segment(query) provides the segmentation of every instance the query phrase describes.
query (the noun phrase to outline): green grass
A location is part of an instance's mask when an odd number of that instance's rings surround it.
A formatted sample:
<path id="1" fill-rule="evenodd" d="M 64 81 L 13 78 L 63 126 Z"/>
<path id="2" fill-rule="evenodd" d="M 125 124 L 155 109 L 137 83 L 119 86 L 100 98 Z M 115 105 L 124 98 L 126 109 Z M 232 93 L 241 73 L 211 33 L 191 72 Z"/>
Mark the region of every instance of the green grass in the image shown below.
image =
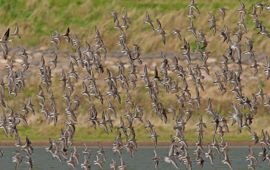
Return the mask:
<path id="1" fill-rule="evenodd" d="M 40 127 L 34 126 L 19 126 L 19 131 L 22 142 L 27 135 L 32 141 L 40 141 L 44 142 L 48 141 L 48 138 L 57 139 L 59 138 L 59 133 L 61 128 L 58 126 L 49 126 L 45 125 L 46 130 L 41 129 Z M 105 133 L 103 129 L 100 128 L 94 129 L 90 127 L 77 127 L 75 135 L 73 139 L 75 141 L 82 141 L 93 142 L 98 141 L 111 142 L 115 139 L 116 128 L 114 128 L 113 132 L 109 134 Z M 240 141 L 238 142 L 246 141 L 250 141 L 251 139 L 250 135 L 245 131 L 242 133 L 235 132 L 233 133 L 225 134 L 224 139 L 230 141 Z M 170 129 L 163 127 L 157 128 L 158 138 L 158 142 L 169 142 L 170 136 L 175 134 L 174 133 L 171 127 Z M 152 141 L 147 131 L 141 126 L 139 128 L 135 128 L 136 132 L 136 138 L 138 142 L 150 142 Z M 188 142 L 194 142 L 197 140 L 197 136 L 195 130 L 186 130 L 185 137 Z M 14 137 L 6 137 L 1 130 L 0 137 L 0 141 L 14 142 Z M 205 128 L 204 138 L 204 142 L 209 143 L 212 139 L 212 134 L 208 134 L 209 130 Z M 208 127 L 211 129 L 213 128 Z"/>
<path id="2" fill-rule="evenodd" d="M 59 76 L 54 76 L 52 90 L 53 88 L 58 110 L 60 113 L 59 123 L 55 126 L 47 124 L 43 115 L 39 112 L 38 101 L 36 97 L 38 90 L 38 80 L 32 81 L 28 81 L 28 83 L 16 97 L 7 95 L 6 100 L 11 108 L 12 107 L 14 111 L 21 109 L 25 100 L 31 97 L 34 105 L 35 105 L 36 115 L 34 119 L 31 118 L 31 113 L 29 113 L 29 126 L 20 125 L 18 128 L 22 138 L 27 135 L 34 141 L 46 141 L 50 137 L 55 139 L 59 137 L 60 129 L 64 128 L 63 123 L 65 103 L 62 98 L 63 92 L 60 90 L 61 84 L 58 80 Z M 172 116 L 168 112 L 169 122 L 168 124 L 162 123 L 153 112 L 147 90 L 142 83 L 138 83 L 136 89 L 131 91 L 134 101 L 142 107 L 146 119 L 150 119 L 156 125 L 156 129 L 159 136 L 159 141 L 168 141 L 170 135 L 174 135 Z M 81 103 L 77 115 L 80 120 L 77 126 L 74 138 L 75 141 L 112 141 L 115 136 L 116 128 L 112 134 L 106 134 L 102 128 L 93 129 L 86 120 L 88 117 L 88 113 L 89 103 L 86 98 L 80 96 Z M 208 122 L 208 128 L 206 129 L 205 142 L 211 141 L 211 134 L 208 134 L 214 129 L 210 123 L 210 116 L 204 111 L 207 104 L 207 98 L 202 98 L 201 102 L 203 106 L 199 109 L 193 108 L 192 119 L 187 123 L 186 134 L 186 139 L 193 142 L 196 137 L 196 131 L 195 124 L 199 119 L 200 115 L 203 115 L 204 121 Z M 231 109 L 231 104 L 232 102 L 230 97 L 222 99 L 222 103 L 218 98 L 213 98 L 213 103 L 214 109 L 227 117 Z M 159 97 L 160 100 L 166 108 L 173 106 L 178 109 L 175 95 L 166 93 L 164 89 L 160 86 Z M 249 134 L 245 131 L 239 135 L 235 126 L 230 128 L 231 133 L 225 135 L 225 137 L 232 141 L 243 141 L 250 140 Z M 269 115 L 267 115 L 265 110 L 259 108 L 257 118 L 252 127 L 258 132 L 260 131 L 260 127 L 265 124 L 261 121 L 269 120 Z M 138 141 L 151 141 L 147 132 L 141 124 L 135 122 L 135 130 Z M 122 104 L 118 104 L 118 102 L 114 101 L 112 103 L 117 109 L 117 114 L 124 114 L 126 107 Z M 98 100 L 92 100 L 92 104 L 94 103 L 99 113 L 104 110 L 104 106 L 102 106 Z M 4 135 L 1 129 L 0 136 L 0 140 L 5 141 L 12 141 L 13 139 Z M 125 97 L 121 88 L 119 88 L 123 104 L 125 101 Z M 251 88 L 245 87 L 251 91 L 255 91 L 257 87 L 250 83 Z M 99 81 L 98 86 L 104 90 L 105 86 Z M 81 89 L 80 84 L 78 82 L 79 88 L 76 88 L 76 93 L 80 93 Z M 249 110 L 242 110 L 244 114 Z M 205 94 L 211 95 L 207 90 Z M 118 124 L 116 121 L 115 125 L 117 128 Z M 269 88 L 263 88 L 266 90 Z M 47 96 L 46 91 L 45 94 Z"/>
<path id="3" fill-rule="evenodd" d="M 149 0 L 142 1 L 138 0 L 111 0 L 76 0 L 72 1 L 64 0 L 53 0 L 45 1 L 31 0 L 27 1 L 21 0 L 10 0 L 8 1 L 0 0 L 0 13 L 1 21 L 0 30 L 2 33 L 9 27 L 13 28 L 15 23 L 19 23 L 23 37 L 22 40 L 17 42 L 19 44 L 23 43 L 27 46 L 42 46 L 50 44 L 49 37 L 52 32 L 56 30 L 63 33 L 68 26 L 71 28 L 71 32 L 79 35 L 85 37 L 82 42 L 86 41 L 94 32 L 94 26 L 98 25 L 104 35 L 104 41 L 109 49 L 114 49 L 117 38 L 116 31 L 112 29 L 113 25 L 111 11 L 115 10 L 121 13 L 125 9 L 127 9 L 133 24 L 130 26 L 129 36 L 130 42 L 141 42 L 141 45 L 146 47 L 146 49 L 142 48 L 147 52 L 154 51 L 160 48 L 160 43 L 155 34 L 148 36 L 150 29 L 143 29 L 146 27 L 143 22 L 145 11 L 148 11 L 155 21 L 155 17 L 160 18 L 165 28 L 169 32 L 172 28 L 177 27 L 183 28 L 186 24 L 187 7 L 189 3 L 189 0 L 180 1 L 176 0 L 170 0 L 166 1 L 160 0 L 153 2 Z M 221 1 L 206 0 L 197 2 L 202 14 L 197 18 L 196 27 L 205 27 L 201 30 L 208 30 L 207 24 L 204 19 L 208 12 L 212 11 L 217 17 L 219 22 L 219 17 L 218 8 L 225 7 L 230 9 L 226 14 L 236 22 L 238 18 L 235 11 L 239 5 L 239 1 L 231 1 L 229 0 Z M 268 15 L 264 13 L 261 19 L 266 26 L 270 26 L 267 21 Z M 165 49 L 172 50 L 177 50 L 180 48 L 168 43 Z M 248 10 L 251 11 L 251 4 L 257 1 L 247 1 L 245 3 Z M 247 24 L 249 28 L 253 28 L 253 24 L 250 17 L 248 15 Z M 153 39 L 150 50 L 148 43 L 144 41 L 145 37 L 149 41 Z M 170 18 L 176 20 L 171 22 L 165 22 L 170 19 Z M 230 22 L 226 20 L 225 24 L 230 24 Z M 115 35 L 115 38 L 112 38 L 111 34 Z M 188 35 L 188 39 L 193 36 Z M 221 28 L 222 24 L 217 26 Z M 264 43 L 265 39 L 262 40 Z M 264 50 L 268 49 L 260 49 Z"/>

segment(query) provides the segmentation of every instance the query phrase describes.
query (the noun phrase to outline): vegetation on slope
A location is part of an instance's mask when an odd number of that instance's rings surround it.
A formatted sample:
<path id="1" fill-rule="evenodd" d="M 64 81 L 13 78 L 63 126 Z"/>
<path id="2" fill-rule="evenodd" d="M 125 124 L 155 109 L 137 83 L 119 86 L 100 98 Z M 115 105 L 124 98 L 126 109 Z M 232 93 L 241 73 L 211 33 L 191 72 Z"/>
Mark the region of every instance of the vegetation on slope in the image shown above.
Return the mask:
<path id="1" fill-rule="evenodd" d="M 27 1 L 21 0 L 8 0 L 10 1 L 0 0 L 0 13 L 1 21 L 0 30 L 3 34 L 7 27 L 13 27 L 15 23 L 19 24 L 21 28 L 23 36 L 22 40 L 18 42 L 30 46 L 48 46 L 50 43 L 50 34 L 54 31 L 64 32 L 68 26 L 72 32 L 77 34 L 78 36 L 83 37 L 85 41 L 91 42 L 93 39 L 94 27 L 98 26 L 103 35 L 105 43 L 109 49 L 115 49 L 117 37 L 116 31 L 113 27 L 113 21 L 111 13 L 114 10 L 120 13 L 126 9 L 133 23 L 129 29 L 129 39 L 130 43 L 136 43 L 140 45 L 145 52 L 153 52 L 162 48 L 168 51 L 179 51 L 179 43 L 169 34 L 173 28 L 179 28 L 191 44 L 194 40 L 187 32 L 188 21 L 187 16 L 189 1 L 169 0 L 165 1 L 161 0 L 152 1 L 148 0 L 143 1 L 139 0 L 111 0 L 88 0 L 90 1 L 78 0 L 71 1 L 65 0 L 51 0 L 47 1 L 31 0 Z M 239 1 L 223 0 L 224 1 L 208 0 L 200 0 L 197 4 L 201 11 L 201 15 L 195 20 L 195 26 L 199 29 L 207 33 L 208 42 L 217 41 L 215 45 L 210 45 L 210 50 L 220 54 L 219 50 L 223 47 L 222 42 L 216 35 L 215 37 L 209 32 L 208 21 L 208 12 L 213 12 L 217 18 L 218 30 L 222 29 L 224 25 L 228 25 L 232 31 L 237 27 L 237 22 L 239 16 L 236 10 L 239 8 Z M 160 42 L 159 36 L 153 33 L 150 28 L 144 24 L 145 14 L 147 10 L 154 18 L 159 18 L 164 26 L 168 38 L 168 42 L 164 47 Z M 254 28 L 254 24 L 248 14 L 247 16 L 247 25 L 249 30 L 254 30 L 248 36 L 254 38 L 258 53 L 269 52 L 270 48 L 266 48 L 266 44 L 269 40 L 261 36 L 254 37 L 257 33 Z M 269 17 L 269 12 L 264 12 L 260 18 L 268 29 L 270 24 L 267 20 Z M 224 23 L 218 10 L 221 6 L 228 9 Z M 249 12 L 251 12 L 251 4 L 255 3 L 255 0 L 244 1 Z"/>

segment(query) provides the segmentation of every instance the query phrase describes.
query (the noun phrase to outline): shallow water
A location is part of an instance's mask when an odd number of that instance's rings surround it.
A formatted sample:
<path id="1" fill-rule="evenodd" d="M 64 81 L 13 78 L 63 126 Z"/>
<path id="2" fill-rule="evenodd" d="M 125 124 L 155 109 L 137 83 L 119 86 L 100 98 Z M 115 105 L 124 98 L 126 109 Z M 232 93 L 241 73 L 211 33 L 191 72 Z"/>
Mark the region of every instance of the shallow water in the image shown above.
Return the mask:
<path id="1" fill-rule="evenodd" d="M 123 154 L 124 160 L 129 170 L 155 170 L 154 165 L 151 159 L 153 155 L 153 148 L 139 148 L 135 154 L 135 158 L 131 158 L 124 150 Z M 60 162 L 52 158 L 50 154 L 43 149 L 45 148 L 39 147 L 38 148 L 34 148 L 34 152 L 32 156 L 34 166 L 33 170 L 71 170 L 64 161 Z M 233 168 L 236 170 L 247 170 L 247 161 L 244 159 L 248 152 L 248 147 L 237 147 L 229 149 L 229 158 L 231 159 Z M 192 155 L 194 147 L 189 150 L 193 163 L 193 169 L 198 170 L 202 169 L 209 170 L 227 170 L 227 167 L 221 163 L 222 157 L 216 156 L 214 160 L 214 166 L 210 165 L 209 160 L 205 159 L 205 163 L 203 168 L 199 167 L 194 160 L 196 156 Z M 14 170 L 15 164 L 13 163 L 11 158 L 16 150 L 16 148 L 10 147 L 6 147 L 2 149 L 4 153 L 4 157 L 0 159 L 0 170 Z M 168 148 L 164 147 L 162 148 L 158 148 L 157 151 L 158 154 L 162 159 L 159 166 L 159 170 L 174 170 L 175 168 L 170 164 L 164 163 L 163 159 L 166 155 L 168 151 Z M 111 148 L 105 148 L 106 160 L 104 167 L 105 170 L 109 170 L 109 165 L 112 158 L 118 161 L 118 156 L 113 154 Z M 259 162 L 256 168 L 260 170 L 265 170 L 270 169 L 270 166 L 267 161 L 263 162 L 259 161 Z M 98 148 L 90 148 L 92 154 L 91 158 L 92 166 L 91 164 L 91 169 L 98 170 L 98 166 L 93 165 L 93 161 L 95 158 L 95 153 Z M 19 167 L 20 170 L 24 170 L 28 169 L 27 165 L 24 161 Z M 261 148 L 254 148 L 253 150 L 256 156 L 260 152 Z M 76 165 L 76 169 L 80 169 L 80 165 Z M 180 165 L 180 169 L 185 169 L 183 165 Z M 81 153 L 82 147 L 77 150 Z M 80 158 L 81 163 L 83 161 L 82 156 Z M 23 156 L 25 154 L 22 152 Z"/>

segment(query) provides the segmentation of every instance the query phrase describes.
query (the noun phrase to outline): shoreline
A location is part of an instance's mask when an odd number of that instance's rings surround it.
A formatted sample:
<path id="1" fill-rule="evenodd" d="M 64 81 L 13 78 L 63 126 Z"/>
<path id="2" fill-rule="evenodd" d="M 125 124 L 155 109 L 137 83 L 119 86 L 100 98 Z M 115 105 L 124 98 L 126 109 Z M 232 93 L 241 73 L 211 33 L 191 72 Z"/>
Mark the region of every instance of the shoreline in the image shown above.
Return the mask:
<path id="1" fill-rule="evenodd" d="M 108 141 L 95 141 L 97 142 L 91 141 L 74 141 L 73 144 L 73 146 L 83 146 L 85 143 L 87 146 L 94 147 L 98 146 L 99 143 L 103 145 L 101 146 L 107 147 L 111 147 L 113 143 L 114 142 Z M 254 145 L 254 142 L 250 141 L 227 141 L 230 146 L 235 147 L 246 146 L 250 146 Z M 32 141 L 32 146 L 35 147 L 41 147 L 48 146 L 48 141 Z M 0 141 L 0 147 L 11 147 L 15 146 L 15 142 L 11 141 Z M 136 143 L 138 143 L 138 147 L 148 147 L 153 146 L 153 143 L 148 141 L 140 141 Z M 170 145 L 170 142 L 166 142 L 160 141 L 162 142 L 158 142 L 158 147 L 165 147 Z M 195 146 L 195 142 L 188 142 L 186 143 L 190 146 Z M 206 142 L 202 145 L 206 146 L 211 142 Z"/>

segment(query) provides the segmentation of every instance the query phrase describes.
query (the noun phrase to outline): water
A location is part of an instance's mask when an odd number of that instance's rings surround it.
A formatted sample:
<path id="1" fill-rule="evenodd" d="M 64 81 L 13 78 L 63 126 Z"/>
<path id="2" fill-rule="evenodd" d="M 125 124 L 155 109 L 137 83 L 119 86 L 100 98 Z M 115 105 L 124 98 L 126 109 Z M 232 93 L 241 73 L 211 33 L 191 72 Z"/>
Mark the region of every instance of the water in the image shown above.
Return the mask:
<path id="1" fill-rule="evenodd" d="M 139 148 L 135 154 L 135 158 L 131 158 L 124 150 L 123 154 L 124 160 L 129 170 L 154 170 L 154 164 L 151 159 L 153 156 L 153 148 Z M 60 162 L 52 158 L 50 154 L 46 152 L 44 148 L 38 147 L 39 148 L 34 148 L 34 152 L 32 156 L 34 166 L 33 170 L 71 170 L 64 161 Z M 248 147 L 238 147 L 236 148 L 231 148 L 229 151 L 229 158 L 231 159 L 232 165 L 235 170 L 247 170 L 247 161 L 244 159 L 248 152 Z M 227 167 L 221 163 L 222 157 L 216 156 L 214 160 L 214 166 L 210 165 L 209 160 L 205 159 L 205 163 L 203 168 L 200 168 L 194 161 L 194 155 L 192 155 L 194 148 L 189 150 L 193 163 L 193 169 L 198 170 L 204 169 L 207 170 L 227 170 Z M 14 170 L 15 165 L 12 161 L 11 158 L 16 150 L 16 148 L 10 147 L 6 147 L 2 149 L 4 153 L 4 157 L 0 161 L 0 170 Z M 163 159 L 166 155 L 169 149 L 164 147 L 162 148 L 158 148 L 157 151 L 158 154 L 162 159 L 159 166 L 159 170 L 174 170 L 175 168 L 170 164 L 164 163 Z M 116 161 L 118 156 L 113 154 L 110 148 L 105 148 L 106 158 L 104 169 L 109 170 L 109 165 L 113 157 Z M 270 169 L 270 166 L 267 161 L 263 162 L 259 160 L 256 168 L 260 170 L 265 170 Z M 91 158 L 92 166 L 91 164 L 91 169 L 98 170 L 97 166 L 93 165 L 93 161 L 95 158 L 95 153 L 98 148 L 90 148 L 92 154 Z M 23 160 L 23 163 L 19 166 L 19 170 L 28 170 L 27 165 Z M 252 148 L 256 156 L 262 150 L 259 148 Z M 80 154 L 83 148 L 77 148 Z M 78 164 L 75 169 L 81 169 Z M 181 164 L 180 169 L 185 169 Z M 83 161 L 81 155 L 80 159 L 81 163 Z"/>

